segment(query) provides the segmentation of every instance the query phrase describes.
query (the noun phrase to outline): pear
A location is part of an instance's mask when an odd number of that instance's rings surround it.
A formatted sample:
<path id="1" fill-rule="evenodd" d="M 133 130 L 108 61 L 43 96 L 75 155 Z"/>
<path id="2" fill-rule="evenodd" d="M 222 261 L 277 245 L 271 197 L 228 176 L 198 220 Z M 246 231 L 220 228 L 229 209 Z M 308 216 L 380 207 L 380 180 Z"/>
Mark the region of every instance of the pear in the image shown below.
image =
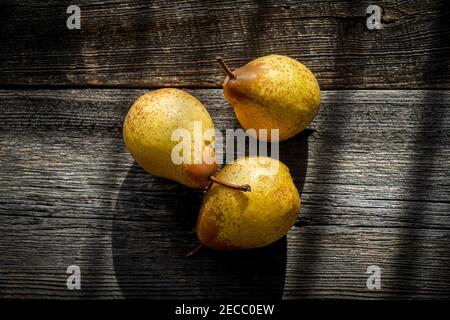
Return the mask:
<path id="1" fill-rule="evenodd" d="M 225 166 L 217 176 L 220 180 L 239 185 L 244 184 L 249 184 L 252 192 L 244 192 L 213 183 L 206 193 L 197 222 L 197 235 L 203 246 L 218 250 L 247 249 L 265 246 L 276 241 L 286 234 L 296 221 L 300 208 L 300 198 L 299 193 L 294 184 L 288 168 L 278 160 L 266 157 L 246 157 L 237 160 Z"/>
<path id="2" fill-rule="evenodd" d="M 224 62 L 221 57 L 216 58 L 228 75 L 223 84 L 224 95 L 234 110 L 238 121 L 245 130 L 250 129 L 256 129 L 256 138 L 269 141 L 276 140 L 285 140 L 304 130 L 312 121 L 319 112 L 320 104 L 320 88 L 318 82 L 312 72 L 304 65 L 298 61 L 289 57 L 281 55 L 269 55 L 258 58 L 235 70 L 231 70 Z M 278 129 L 279 138 L 271 135 L 271 129 Z M 259 132 L 260 129 L 267 129 L 267 138 Z"/>
<path id="3" fill-rule="evenodd" d="M 201 102 L 191 95 L 179 89 L 167 88 L 153 91 L 139 97 L 130 108 L 123 125 L 123 135 L 124 141 L 130 153 L 143 169 L 152 174 L 161 177 L 177 181 L 191 188 L 206 188 L 210 182 L 209 177 L 217 170 L 217 164 L 215 160 L 214 139 L 214 134 L 209 136 L 201 135 L 199 143 L 200 148 L 194 148 L 195 144 L 192 140 L 191 156 L 183 163 L 174 163 L 172 156 L 173 151 L 179 141 L 172 139 L 172 133 L 178 129 L 185 129 L 193 138 L 196 123 L 201 125 L 202 133 L 209 130 L 214 130 L 214 124 L 208 112 Z M 201 161 L 195 161 L 194 156 Z"/>

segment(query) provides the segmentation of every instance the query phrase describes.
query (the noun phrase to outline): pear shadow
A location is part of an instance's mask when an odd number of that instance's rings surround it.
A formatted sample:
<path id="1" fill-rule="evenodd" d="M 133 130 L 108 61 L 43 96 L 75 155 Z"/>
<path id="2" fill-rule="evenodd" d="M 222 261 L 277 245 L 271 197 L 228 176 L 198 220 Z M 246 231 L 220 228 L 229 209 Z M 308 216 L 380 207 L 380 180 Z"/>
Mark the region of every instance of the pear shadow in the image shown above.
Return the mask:
<path id="1" fill-rule="evenodd" d="M 312 129 L 305 129 L 300 133 L 293 137 L 287 140 L 280 143 L 280 161 L 284 163 L 289 169 L 294 182 L 300 194 L 302 194 L 306 178 L 307 169 L 308 165 L 308 140 L 311 135 L 316 131 Z"/>
<path id="2" fill-rule="evenodd" d="M 203 249 L 189 259 L 184 256 L 198 243 L 195 233 L 195 227 L 204 192 L 193 190 L 171 181 L 155 177 L 143 171 L 135 162 L 123 181 L 117 198 L 112 225 L 112 251 L 114 268 L 118 285 L 125 298 L 181 299 L 194 298 L 281 299 L 285 280 L 287 244 L 285 237 L 273 244 L 264 248 L 243 251 L 217 252 L 207 249 Z"/>

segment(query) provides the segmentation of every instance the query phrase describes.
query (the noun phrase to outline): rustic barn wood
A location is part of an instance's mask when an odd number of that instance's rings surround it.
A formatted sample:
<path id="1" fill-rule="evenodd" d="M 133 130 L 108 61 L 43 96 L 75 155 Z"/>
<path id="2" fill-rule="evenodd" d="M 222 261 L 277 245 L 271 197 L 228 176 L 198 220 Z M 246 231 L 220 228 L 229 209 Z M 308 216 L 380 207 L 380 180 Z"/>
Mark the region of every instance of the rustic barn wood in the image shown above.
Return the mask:
<path id="1" fill-rule="evenodd" d="M 295 298 L 301 297 L 450 298 L 450 134 L 450 95 L 448 91 L 432 90 L 363 90 L 323 91 L 322 110 L 308 131 L 280 144 L 281 158 L 290 168 L 296 184 L 302 192 L 302 206 L 299 221 L 286 237 L 269 247 L 248 252 L 220 253 L 204 250 L 188 260 L 183 256 L 196 245 L 194 227 L 203 192 L 190 190 L 176 183 L 149 175 L 135 163 L 124 147 L 121 136 L 121 124 L 131 103 L 146 89 L 109 89 L 26 90 L 0 90 L 0 298 L 94 298 L 107 297 L 186 298 L 210 297 Z M 189 90 L 205 104 L 219 129 L 238 127 L 233 113 L 219 89 Z M 366 267 L 374 264 L 382 267 L 382 289 L 371 291 L 366 288 Z M 82 273 L 82 290 L 68 290 L 66 286 L 66 267 L 73 264 L 80 265 Z M 111 70 L 94 67 L 99 76 L 108 75 Z M 90 6 L 92 16 L 101 6 Z M 419 84 L 421 78 L 417 77 L 409 84 Z M 30 75 L 19 73 L 16 81 Z M 36 73 L 31 83 L 40 78 Z M 405 5 L 404 11 L 414 8 Z"/>
<path id="2" fill-rule="evenodd" d="M 450 8 L 445 0 L 417 1 L 343 1 L 306 1 L 284 0 L 251 1 L 245 0 L 231 1 L 149 1 L 143 0 L 125 1 L 76 1 L 81 9 L 81 30 L 68 30 L 66 26 L 68 3 L 55 0 L 41 1 L 24 0 L 20 1 L 1 1 L 0 6 L 0 85 L 13 86 L 33 85 L 42 86 L 52 85 L 86 87 L 98 86 L 121 87 L 151 87 L 172 86 L 195 87 L 218 87 L 225 76 L 214 60 L 216 55 L 223 55 L 232 67 L 237 67 L 259 56 L 271 53 L 286 54 L 301 60 L 314 72 L 324 89 L 403 88 L 410 89 L 449 88 L 450 42 Z M 366 26 L 367 6 L 378 3 L 384 10 L 381 30 L 369 30 Z"/>

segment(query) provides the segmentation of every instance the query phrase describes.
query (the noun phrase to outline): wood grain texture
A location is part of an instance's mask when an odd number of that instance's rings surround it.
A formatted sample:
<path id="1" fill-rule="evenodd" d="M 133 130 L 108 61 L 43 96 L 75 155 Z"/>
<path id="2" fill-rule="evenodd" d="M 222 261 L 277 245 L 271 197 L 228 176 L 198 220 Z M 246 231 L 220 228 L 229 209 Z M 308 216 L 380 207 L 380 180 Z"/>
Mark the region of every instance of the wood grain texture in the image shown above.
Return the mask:
<path id="1" fill-rule="evenodd" d="M 0 3 L 0 85 L 28 85 L 148 87 L 173 86 L 198 87 L 219 87 L 225 76 L 214 60 L 216 55 L 223 55 L 231 66 L 236 68 L 259 56 L 274 53 L 285 54 L 303 61 L 316 75 L 323 89 L 400 88 L 449 88 L 450 42 L 450 9 L 445 0 L 416 1 L 377 1 L 384 9 L 381 30 L 368 30 L 366 26 L 366 9 L 374 1 L 313 1 L 277 0 L 255 1 L 241 0 L 229 2 L 219 1 L 149 1 L 141 0 L 125 1 L 76 1 L 81 9 L 81 30 L 67 30 L 66 24 L 68 4 L 60 1 L 7 0 Z"/>
<path id="2" fill-rule="evenodd" d="M 269 247 L 246 252 L 220 253 L 204 250 L 190 260 L 183 257 L 196 243 L 194 228 L 203 193 L 143 172 L 127 152 L 121 139 L 121 126 L 129 105 L 146 90 L 1 90 L 0 96 L 0 298 L 9 298 L 262 298 L 336 297 L 345 298 L 450 298 L 450 182 L 450 95 L 448 91 L 323 91 L 321 112 L 308 131 L 280 144 L 281 160 L 289 166 L 295 182 L 302 193 L 302 206 L 299 221 L 286 237 Z M 190 90 L 205 104 L 219 129 L 238 127 L 233 112 L 222 96 L 222 90 Z M 83 290 L 71 291 L 66 288 L 66 267 L 73 264 L 81 266 Z M 382 290 L 372 291 L 366 289 L 366 267 L 373 264 L 382 267 Z"/>

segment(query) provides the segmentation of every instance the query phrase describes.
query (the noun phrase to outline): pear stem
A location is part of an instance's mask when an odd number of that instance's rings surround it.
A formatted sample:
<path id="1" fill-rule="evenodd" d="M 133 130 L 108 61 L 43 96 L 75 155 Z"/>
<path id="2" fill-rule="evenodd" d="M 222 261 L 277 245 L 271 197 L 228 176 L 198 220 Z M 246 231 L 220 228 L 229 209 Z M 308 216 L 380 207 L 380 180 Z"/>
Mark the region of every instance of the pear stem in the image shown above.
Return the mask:
<path id="1" fill-rule="evenodd" d="M 203 246 L 203 245 L 201 242 L 200 244 L 196 246 L 193 250 L 186 254 L 185 257 L 187 258 L 192 256 L 200 250 Z"/>
<path id="2" fill-rule="evenodd" d="M 228 75 L 230 79 L 235 79 L 236 77 L 234 73 L 233 73 L 231 69 L 224 61 L 222 57 L 218 56 L 219 57 L 216 57 L 217 62 L 218 62 L 227 74 Z"/>
<path id="3" fill-rule="evenodd" d="M 209 179 L 213 182 L 218 184 L 229 188 L 246 192 L 250 192 L 251 190 L 251 186 L 247 184 L 243 185 L 238 185 L 226 182 L 221 180 L 214 176 L 209 176 Z"/>

